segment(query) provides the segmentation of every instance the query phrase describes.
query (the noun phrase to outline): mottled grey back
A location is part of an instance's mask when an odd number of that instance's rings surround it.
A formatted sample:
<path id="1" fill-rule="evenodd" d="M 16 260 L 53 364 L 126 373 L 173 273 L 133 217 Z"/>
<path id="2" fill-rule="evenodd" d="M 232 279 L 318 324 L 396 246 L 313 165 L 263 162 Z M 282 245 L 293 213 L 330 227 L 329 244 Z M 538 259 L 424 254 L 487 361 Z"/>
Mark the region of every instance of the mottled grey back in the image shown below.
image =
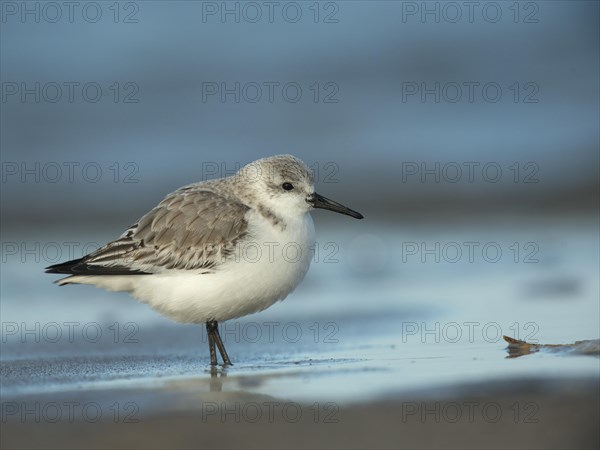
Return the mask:
<path id="1" fill-rule="evenodd" d="M 124 266 L 150 273 L 155 273 L 165 269 L 212 269 L 232 252 L 238 240 L 246 234 L 247 223 L 244 217 L 249 207 L 234 198 L 213 191 L 214 183 L 209 182 L 185 187 L 169 195 L 135 224 L 119 239 L 108 244 L 85 258 L 86 265 L 117 266 Z"/>

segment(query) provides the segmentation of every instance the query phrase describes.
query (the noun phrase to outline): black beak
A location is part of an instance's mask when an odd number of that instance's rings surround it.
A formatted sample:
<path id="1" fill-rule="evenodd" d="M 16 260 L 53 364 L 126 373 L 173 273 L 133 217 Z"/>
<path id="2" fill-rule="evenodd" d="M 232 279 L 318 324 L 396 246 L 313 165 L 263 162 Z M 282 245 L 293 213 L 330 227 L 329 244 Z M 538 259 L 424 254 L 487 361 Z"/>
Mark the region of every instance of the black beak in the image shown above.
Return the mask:
<path id="1" fill-rule="evenodd" d="M 316 193 L 311 194 L 307 200 L 314 208 L 326 209 L 353 217 L 357 219 L 363 219 L 363 215 L 340 204 L 334 201 L 320 195 Z"/>

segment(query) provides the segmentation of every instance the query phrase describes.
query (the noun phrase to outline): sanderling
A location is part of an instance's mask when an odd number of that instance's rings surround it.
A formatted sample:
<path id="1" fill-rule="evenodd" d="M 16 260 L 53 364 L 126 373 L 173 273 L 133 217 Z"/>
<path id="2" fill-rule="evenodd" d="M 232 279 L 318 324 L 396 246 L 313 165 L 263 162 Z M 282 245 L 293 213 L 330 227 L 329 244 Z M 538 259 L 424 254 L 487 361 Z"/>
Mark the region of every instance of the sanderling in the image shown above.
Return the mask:
<path id="1" fill-rule="evenodd" d="M 124 291 L 166 316 L 182 323 L 206 323 L 211 365 L 217 365 L 216 344 L 225 365 L 232 365 L 218 332 L 218 322 L 236 318 L 263 310 L 290 294 L 305 276 L 313 256 L 315 236 L 310 210 L 314 208 L 327 209 L 361 219 L 361 214 L 316 193 L 311 172 L 302 161 L 292 155 L 281 155 L 257 160 L 243 167 L 233 176 L 190 184 L 170 194 L 117 239 L 82 258 L 50 266 L 45 272 L 71 275 L 56 282 L 60 285 L 89 284 L 111 291 Z M 293 243 L 299 257 L 289 258 L 280 250 Z"/>

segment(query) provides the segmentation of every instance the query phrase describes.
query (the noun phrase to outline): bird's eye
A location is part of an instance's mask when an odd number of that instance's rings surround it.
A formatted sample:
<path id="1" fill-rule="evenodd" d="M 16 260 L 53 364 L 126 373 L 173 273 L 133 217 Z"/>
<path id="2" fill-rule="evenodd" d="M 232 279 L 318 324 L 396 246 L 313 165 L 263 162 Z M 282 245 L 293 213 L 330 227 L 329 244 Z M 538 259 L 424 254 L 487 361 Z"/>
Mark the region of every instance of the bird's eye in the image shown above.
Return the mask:
<path id="1" fill-rule="evenodd" d="M 282 184 L 282 188 L 287 191 L 289 191 L 293 189 L 294 187 L 291 183 L 287 182 L 286 182 Z"/>

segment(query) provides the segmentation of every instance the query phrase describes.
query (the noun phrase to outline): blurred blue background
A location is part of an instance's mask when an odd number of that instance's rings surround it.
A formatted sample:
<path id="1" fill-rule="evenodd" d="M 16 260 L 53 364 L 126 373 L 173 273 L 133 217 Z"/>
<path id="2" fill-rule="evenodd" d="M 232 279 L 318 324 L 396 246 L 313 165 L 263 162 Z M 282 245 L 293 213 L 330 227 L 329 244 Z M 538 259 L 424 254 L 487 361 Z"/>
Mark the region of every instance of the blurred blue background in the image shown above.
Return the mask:
<path id="1" fill-rule="evenodd" d="M 291 152 L 321 171 L 318 189 L 371 216 L 431 211 L 523 211 L 597 208 L 599 129 L 598 2 L 556 1 L 480 4 L 471 11 L 461 3 L 428 2 L 321 2 L 281 2 L 270 11 L 265 3 L 144 1 L 84 7 L 51 6 L 43 2 L 2 2 L 1 70 L 2 227 L 13 226 L 111 221 L 124 227 L 145 212 L 166 193 L 186 183 L 215 176 L 262 156 Z M 447 181 L 455 175 L 451 166 L 438 184 L 433 176 L 407 175 L 411 162 L 433 168 L 457 162 L 465 170 L 457 183 Z M 498 183 L 483 180 L 482 167 L 489 162 L 499 165 L 503 171 Z M 468 182 L 465 163 L 477 163 L 474 183 Z M 237 94 L 220 95 L 221 83 L 233 91 L 238 82 Z M 41 181 L 23 173 L 28 168 L 41 174 Z M 268 82 L 277 83 L 269 100 Z M 60 85 L 62 95 L 57 102 L 55 84 Z M 73 183 L 69 178 L 68 164 L 73 164 Z M 73 98 L 69 99 L 68 83 L 73 83 Z M 438 94 L 423 94 L 422 89 L 435 89 Z M 528 173 L 536 183 L 522 183 Z M 520 175 L 509 167 L 518 163 Z M 283 93 L 285 83 L 296 83 Z M 256 84 L 263 94 L 257 99 Z"/>
<path id="2" fill-rule="evenodd" d="M 187 183 L 229 174 L 240 165 L 271 154 L 293 153 L 315 170 L 318 191 L 366 215 L 360 222 L 325 212 L 314 212 L 322 256 L 331 242 L 337 246 L 335 265 L 318 260 L 296 294 L 251 320 L 335 320 L 346 334 L 340 348 L 344 358 L 365 357 L 365 365 L 404 356 L 431 355 L 416 366 L 398 358 L 389 377 L 368 384 L 372 390 L 415 384 L 502 376 L 508 372 L 501 338 L 423 348 L 423 340 L 400 341 L 399 320 L 499 322 L 504 333 L 523 338 L 524 323 L 536 323 L 539 342 L 567 342 L 598 337 L 598 306 L 599 2 L 583 1 L 484 2 L 471 11 L 464 3 L 363 1 L 277 3 L 272 16 L 265 2 L 154 1 L 78 3 L 72 14 L 63 3 L 1 1 L 0 76 L 2 80 L 0 130 L 2 169 L 2 313 L 4 321 L 77 320 L 134 321 L 148 325 L 146 354 L 182 352 L 195 361 L 206 350 L 191 338 L 173 342 L 153 326 L 190 336 L 201 331 L 185 331 L 122 294 L 112 294 L 86 287 L 57 288 L 42 267 L 82 254 L 116 237 L 169 192 Z M 496 265 L 477 254 L 474 261 L 427 255 L 422 246 L 497 243 L 505 253 Z M 19 347 L 4 346 L 3 359 L 106 352 L 105 347 Z M 566 365 L 559 359 L 545 359 L 511 373 L 563 374 L 569 371 L 597 374 L 596 359 Z M 286 358 L 291 348 L 284 342 L 278 347 L 229 348 L 234 359 Z M 341 384 L 335 377 L 318 385 L 356 395 L 355 378 Z M 331 350 L 309 346 L 308 357 Z M 418 253 L 406 253 L 406 244 L 419 246 Z M 173 370 L 189 371 L 168 360 Z M 377 324 L 365 332 L 364 323 Z"/>

